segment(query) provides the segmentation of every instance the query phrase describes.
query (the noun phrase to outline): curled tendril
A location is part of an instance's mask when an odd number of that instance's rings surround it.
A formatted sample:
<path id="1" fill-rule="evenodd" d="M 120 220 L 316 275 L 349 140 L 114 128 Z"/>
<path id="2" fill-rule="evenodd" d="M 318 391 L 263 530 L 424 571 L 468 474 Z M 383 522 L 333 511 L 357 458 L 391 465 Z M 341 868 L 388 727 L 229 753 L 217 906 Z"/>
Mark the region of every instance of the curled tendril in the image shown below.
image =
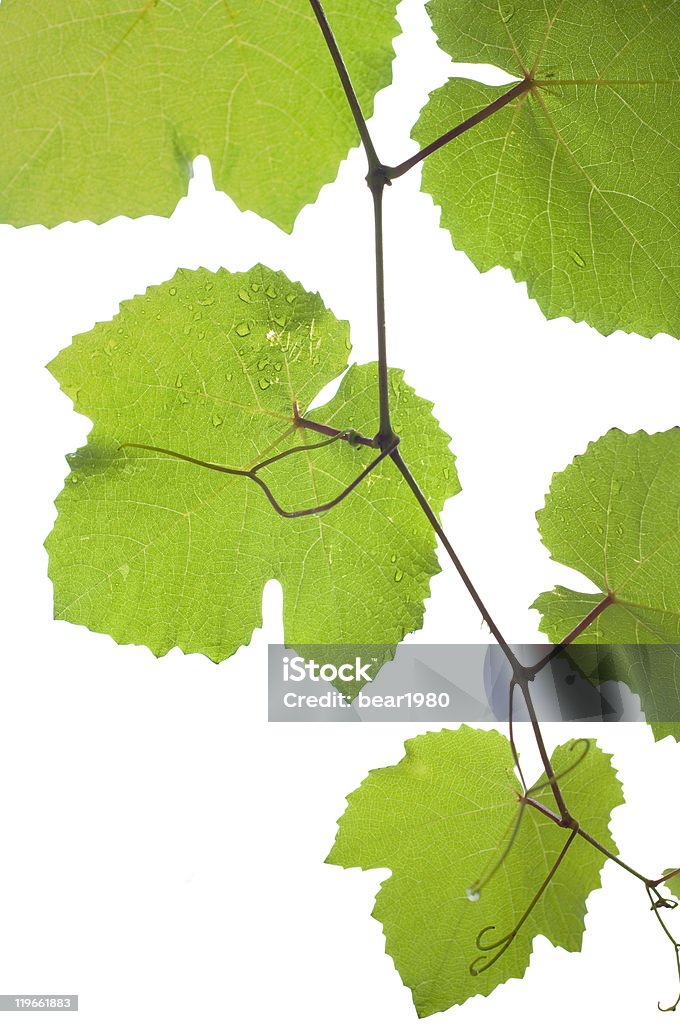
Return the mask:
<path id="1" fill-rule="evenodd" d="M 672 945 L 673 946 L 679 982 L 680 980 L 680 942 L 677 941 L 666 925 L 661 915 L 660 910 L 665 909 L 674 909 L 678 905 L 676 901 L 664 899 L 653 885 L 647 887 L 647 893 L 650 900 L 651 909 L 654 913 L 660 926 Z M 659 1002 L 656 1004 L 660 1012 L 674 1012 L 680 1004 L 680 993 L 674 1003 L 665 1007 Z"/>
<path id="2" fill-rule="evenodd" d="M 248 469 L 237 469 L 195 458 L 173 450 L 156 446 L 131 442 L 120 445 L 120 449 L 135 448 L 160 454 L 204 468 L 230 475 L 250 479 L 259 486 L 278 515 L 284 518 L 297 518 L 325 512 L 339 504 L 377 467 L 379 463 L 396 449 L 400 439 L 394 438 L 391 444 L 385 447 L 338 495 L 326 502 L 311 507 L 295 510 L 286 510 L 278 502 L 268 485 L 258 474 L 261 470 L 295 454 L 306 451 L 311 451 L 328 446 L 340 440 L 346 441 L 353 446 L 365 442 L 355 430 L 336 431 L 330 438 L 311 444 L 297 445 L 257 463 Z"/>
<path id="3" fill-rule="evenodd" d="M 469 973 L 475 977 L 492 967 L 508 949 L 529 917 L 553 878 L 578 832 L 574 829 L 569 835 L 554 863 L 524 912 L 511 931 L 491 942 L 486 942 L 484 938 L 488 933 L 496 930 L 496 925 L 485 926 L 478 934 L 476 940 L 477 948 L 481 951 L 481 955 L 475 958 L 469 965 Z M 498 950 L 492 957 L 487 956 L 495 950 Z"/>
<path id="4" fill-rule="evenodd" d="M 674 910 L 678 905 L 678 901 L 661 896 L 652 904 L 650 909 L 653 910 L 661 909 Z"/>
<path id="5" fill-rule="evenodd" d="M 560 772 L 554 775 L 553 778 L 537 784 L 528 789 L 525 794 L 527 796 L 532 796 L 551 786 L 556 782 L 558 783 L 575 770 L 584 760 L 587 757 L 591 747 L 591 740 L 582 737 L 573 741 L 568 748 L 569 752 L 573 751 L 577 746 L 581 745 L 585 746 L 582 752 L 575 761 Z"/>
<path id="6" fill-rule="evenodd" d="M 482 929 L 477 936 L 476 941 L 477 948 L 482 951 L 481 955 L 475 958 L 469 965 L 469 973 L 475 977 L 487 970 L 503 955 L 518 933 L 520 925 L 499 939 L 485 945 L 481 939 L 485 934 L 496 930 L 496 925 L 489 925 Z M 490 958 L 485 954 L 498 950 L 495 956 Z"/>

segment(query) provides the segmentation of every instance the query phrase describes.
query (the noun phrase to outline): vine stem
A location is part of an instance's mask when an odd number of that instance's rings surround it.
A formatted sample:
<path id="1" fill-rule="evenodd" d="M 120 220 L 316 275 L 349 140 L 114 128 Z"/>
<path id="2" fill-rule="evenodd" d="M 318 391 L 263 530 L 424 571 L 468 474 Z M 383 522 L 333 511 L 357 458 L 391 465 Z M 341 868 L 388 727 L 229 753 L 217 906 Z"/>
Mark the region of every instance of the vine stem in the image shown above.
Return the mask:
<path id="1" fill-rule="evenodd" d="M 624 870 L 645 884 L 648 889 L 652 887 L 651 883 L 639 872 L 620 858 L 584 829 L 573 819 L 566 821 L 544 805 L 531 796 L 526 795 L 521 798 L 521 802 L 535 809 L 559 826 L 572 828 L 587 842 L 594 847 L 608 859 L 614 862 Z"/>
<path id="2" fill-rule="evenodd" d="M 533 84 L 531 79 L 527 77 L 515 85 L 507 92 L 423 148 L 417 153 L 396 166 L 386 168 L 386 172 L 390 180 L 394 180 L 409 171 L 419 163 L 445 145 L 465 132 L 479 124 L 517 98 L 527 93 Z"/>
<path id="3" fill-rule="evenodd" d="M 507 643 L 469 577 L 431 506 L 408 467 L 399 449 L 399 439 L 392 429 L 390 416 L 385 317 L 384 277 L 383 210 L 384 188 L 440 148 L 528 92 L 534 84 L 530 74 L 493 102 L 425 147 L 418 153 L 392 168 L 381 164 L 346 67 L 320 1 L 309 0 L 329 49 L 363 144 L 368 162 L 367 182 L 372 194 L 374 211 L 376 298 L 378 329 L 379 428 L 373 442 L 381 449 L 379 459 L 388 455 L 402 476 L 457 570 L 469 593 L 514 671 L 510 691 L 510 733 L 513 758 L 521 776 L 513 732 L 512 694 L 516 685 L 522 690 L 533 729 L 535 739 L 552 793 L 559 811 L 558 815 L 534 799 L 523 780 L 524 792 L 520 798 L 522 805 L 534 807 L 560 827 L 570 829 L 570 834 L 555 862 L 519 922 L 507 936 L 489 946 L 482 946 L 479 941 L 486 928 L 478 937 L 478 946 L 484 952 L 500 947 L 500 952 L 479 969 L 484 970 L 497 960 L 512 941 L 549 884 L 576 836 L 580 836 L 607 858 L 644 883 L 652 901 L 652 907 L 669 937 L 653 899 L 654 883 L 630 866 L 581 827 L 569 811 L 547 751 L 529 687 L 537 672 L 586 629 L 614 600 L 614 594 L 608 593 L 569 634 L 535 665 L 526 668 L 520 663 Z M 501 855 L 501 863 L 517 835 L 513 830 L 508 846 Z M 479 973 L 475 965 L 487 959 L 483 954 L 470 967 L 472 973 Z M 677 869 L 664 876 L 658 884 L 680 873 Z M 679 946 L 673 939 L 680 974 Z"/>
<path id="4" fill-rule="evenodd" d="M 584 631 L 588 628 L 603 611 L 615 601 L 613 592 L 609 592 L 572 630 L 541 659 L 528 669 L 529 673 L 533 676 L 537 674 L 552 660 L 558 655 Z"/>
<path id="5" fill-rule="evenodd" d="M 560 812 L 563 823 L 571 824 L 573 820 L 569 812 L 554 771 L 542 734 L 533 702 L 529 690 L 528 682 L 525 678 L 518 681 L 529 714 L 538 750 L 556 803 Z"/>
<path id="6" fill-rule="evenodd" d="M 664 884 L 670 879 L 680 874 L 680 868 L 678 868 L 668 872 L 663 876 L 655 881 L 651 881 L 649 884 L 651 888 L 656 888 L 660 885 Z"/>
<path id="7" fill-rule="evenodd" d="M 334 64 L 357 128 L 369 162 L 369 166 L 374 167 L 380 163 L 357 96 L 336 40 L 322 5 L 318 0 L 310 0 L 311 7 L 319 25 Z"/>
<path id="8" fill-rule="evenodd" d="M 458 557 L 436 515 L 405 462 L 399 450 L 391 452 L 391 458 L 405 480 L 450 558 L 493 635 L 509 661 L 515 674 L 523 675 L 524 670 L 498 628 Z"/>

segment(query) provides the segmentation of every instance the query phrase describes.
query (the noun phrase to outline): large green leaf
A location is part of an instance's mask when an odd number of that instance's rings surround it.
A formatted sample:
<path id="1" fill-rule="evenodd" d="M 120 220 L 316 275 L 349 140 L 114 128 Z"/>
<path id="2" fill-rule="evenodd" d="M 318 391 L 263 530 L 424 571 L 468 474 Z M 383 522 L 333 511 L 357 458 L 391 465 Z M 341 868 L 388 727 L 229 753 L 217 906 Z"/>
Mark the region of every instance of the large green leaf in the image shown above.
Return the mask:
<path id="1" fill-rule="evenodd" d="M 274 577 L 283 585 L 285 637 L 290 644 L 393 644 L 420 625 L 431 576 L 438 571 L 434 535 L 394 465 L 387 459 L 342 503 L 322 514 L 294 520 L 281 519 L 253 480 L 225 475 L 162 455 L 118 446 L 128 443 L 151 444 L 225 466 L 247 467 L 286 448 L 323 439 L 318 433 L 293 427 L 293 402 L 304 412 L 321 388 L 346 369 L 349 347 L 348 324 L 336 320 L 319 299 L 280 274 L 258 266 L 248 273 L 181 271 L 171 281 L 125 303 L 114 320 L 76 338 L 49 367 L 79 410 L 95 422 L 86 447 L 70 458 L 71 473 L 57 502 L 58 519 L 47 543 L 57 616 L 112 635 L 118 642 L 145 644 L 159 656 L 175 646 L 221 660 L 249 641 L 260 622 L 263 584 Z M 285 510 L 315 506 L 336 496 L 376 454 L 375 450 L 342 442 L 280 461 L 262 474 Z M 417 397 L 395 369 L 390 376 L 395 425 L 403 430 L 405 454 L 437 511 L 459 487 L 448 439 L 431 414 L 431 404 Z M 372 435 L 377 428 L 377 372 L 373 365 L 350 367 L 334 399 L 313 413 L 316 420 Z"/>
<path id="2" fill-rule="evenodd" d="M 661 331 L 680 335 L 680 205 L 676 197 L 680 169 L 679 122 L 680 2 L 672 0 L 530 0 L 513 4 L 492 0 L 432 0 L 428 6 L 441 45 L 458 61 L 490 63 L 515 76 L 534 80 L 531 90 L 425 161 L 422 186 L 442 208 L 442 223 L 482 271 L 499 264 L 510 269 L 549 318 L 565 315 L 589 323 L 606 335 L 619 328 L 649 336 Z M 427 144 L 495 99 L 505 90 L 455 78 L 433 93 L 413 132 L 419 144 Z"/>
<path id="3" fill-rule="evenodd" d="M 541 595 L 533 605 L 541 614 L 541 629 L 557 644 L 609 594 L 613 600 L 570 648 L 570 656 L 595 683 L 611 678 L 626 682 L 640 695 L 643 707 L 658 738 L 671 733 L 680 739 L 680 476 L 680 427 L 652 435 L 642 431 L 629 435 L 615 428 L 593 443 L 562 472 L 554 475 L 544 508 L 537 515 L 541 535 L 553 558 L 586 575 L 598 589 L 596 593 L 578 593 L 561 586 Z M 580 651 L 577 644 L 589 645 Z"/>
<path id="4" fill-rule="evenodd" d="M 480 731 L 462 725 L 458 730 L 424 734 L 406 742 L 406 756 L 395 766 L 373 770 L 350 797 L 328 862 L 345 867 L 389 868 L 393 874 L 380 888 L 373 915 L 383 924 L 387 948 L 405 984 L 411 989 L 418 1014 L 423 1017 L 463 1002 L 474 994 L 486 994 L 509 978 L 523 976 L 528 965 L 533 938 L 540 934 L 568 950 L 580 951 L 587 895 L 597 886 L 604 856 L 577 836 L 553 879 L 512 944 L 490 969 L 473 976 L 469 967 L 482 956 L 476 941 L 481 930 L 494 925 L 486 940 L 498 940 L 512 930 L 538 890 L 569 835 L 538 811 L 527 810 L 509 855 L 473 903 L 466 892 L 503 849 L 518 808 L 513 762 L 508 741 L 495 731 Z M 579 764 L 582 751 L 560 746 L 552 760 L 557 772 L 577 764 L 561 783 L 563 794 L 582 827 L 615 852 L 608 829 L 610 811 L 622 801 L 621 788 L 608 756 L 592 744 Z M 556 811 L 548 791 L 542 791 L 539 800 Z"/>
<path id="5" fill-rule="evenodd" d="M 136 5 L 117 0 L 91 0 L 83 5 L 64 0 L 3 0 L 0 9 L 0 138 L 0 219 L 19 225 L 38 222 L 48 225 L 85 218 L 100 222 L 115 215 L 170 214 L 187 189 L 193 157 L 203 153 L 210 158 L 214 180 L 242 208 L 251 209 L 288 230 L 304 204 L 314 200 L 321 186 L 334 178 L 340 161 L 358 138 L 339 83 L 308 0 L 181 0 L 142 0 Z M 375 92 L 389 83 L 396 0 L 330 0 L 326 6 L 365 110 L 370 113 Z"/>

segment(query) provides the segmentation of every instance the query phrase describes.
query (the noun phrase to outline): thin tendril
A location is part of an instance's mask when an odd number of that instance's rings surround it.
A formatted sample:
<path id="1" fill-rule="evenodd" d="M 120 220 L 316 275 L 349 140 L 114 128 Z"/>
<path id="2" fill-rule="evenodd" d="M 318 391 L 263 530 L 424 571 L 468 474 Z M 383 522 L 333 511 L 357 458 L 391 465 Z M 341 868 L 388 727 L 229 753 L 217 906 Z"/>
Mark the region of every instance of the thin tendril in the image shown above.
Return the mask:
<path id="1" fill-rule="evenodd" d="M 573 763 L 560 772 L 554 775 L 554 781 L 559 783 L 579 766 L 587 756 L 591 747 L 591 740 L 582 737 L 573 741 L 568 749 L 570 753 L 577 746 L 583 744 L 585 749 Z M 537 783 L 526 791 L 526 796 L 532 796 L 551 786 L 551 782 L 548 778 L 546 781 Z"/>
<path id="2" fill-rule="evenodd" d="M 666 925 L 661 916 L 660 909 L 674 909 L 665 905 L 669 901 L 665 901 L 662 896 L 656 901 L 652 894 L 655 890 L 653 886 L 647 887 L 650 901 L 651 909 L 654 913 L 659 924 L 673 946 L 675 957 L 679 984 L 680 982 L 680 943 L 675 938 Z M 662 1007 L 660 1002 L 657 1003 L 658 1009 L 662 1012 L 674 1012 L 680 1004 L 680 991 L 673 1005 Z"/>
<path id="3" fill-rule="evenodd" d="M 560 866 L 577 834 L 576 830 L 572 830 L 569 836 L 550 870 L 525 911 L 511 931 L 497 940 L 487 943 L 482 942 L 484 935 L 497 929 L 495 925 L 486 926 L 479 932 L 476 942 L 477 947 L 482 951 L 482 955 L 474 959 L 469 966 L 470 975 L 477 976 L 486 971 L 497 962 L 510 946 L 537 904 Z M 496 954 L 490 958 L 486 954 L 498 950 Z"/>
<path id="4" fill-rule="evenodd" d="M 517 684 L 513 675 L 509 689 L 509 707 L 508 712 L 509 734 L 509 740 L 512 754 L 515 766 L 522 784 L 524 794 L 528 792 L 526 781 L 520 764 L 520 760 L 514 736 L 514 691 Z"/>
<path id="5" fill-rule="evenodd" d="M 326 440 L 307 445 L 299 445 L 262 461 L 249 469 L 238 469 L 195 458 L 167 448 L 132 442 L 121 444 L 120 449 L 131 448 L 144 450 L 164 455 L 204 468 L 229 475 L 250 479 L 259 486 L 276 512 L 283 518 L 298 518 L 321 513 L 330 510 L 344 500 L 398 445 L 399 439 L 395 438 L 392 445 L 379 453 L 338 495 L 326 502 L 312 507 L 296 510 L 286 510 L 280 505 L 266 482 L 257 475 L 260 470 L 294 454 L 326 447 L 342 439 L 352 443 L 354 431 L 340 432 Z"/>
<path id="6" fill-rule="evenodd" d="M 475 899 L 480 895 L 483 889 L 492 879 L 505 861 L 513 846 L 519 833 L 526 805 L 521 802 L 516 814 L 499 842 L 498 846 L 507 839 L 501 853 L 482 873 L 478 879 L 469 887 L 467 892 L 468 898 Z"/>

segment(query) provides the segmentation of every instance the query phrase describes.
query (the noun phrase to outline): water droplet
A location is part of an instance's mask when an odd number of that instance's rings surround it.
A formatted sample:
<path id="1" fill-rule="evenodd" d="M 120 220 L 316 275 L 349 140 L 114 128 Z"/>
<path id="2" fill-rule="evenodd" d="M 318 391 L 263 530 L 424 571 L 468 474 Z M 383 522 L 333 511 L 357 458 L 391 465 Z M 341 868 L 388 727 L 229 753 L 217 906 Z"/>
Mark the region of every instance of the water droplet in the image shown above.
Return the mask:
<path id="1" fill-rule="evenodd" d="M 581 255 L 577 250 L 573 250 L 569 253 L 573 261 L 578 267 L 583 268 L 586 266 L 586 262 Z"/>
<path id="2" fill-rule="evenodd" d="M 394 574 L 394 578 L 395 582 L 399 582 L 403 579 L 404 575 L 403 571 L 397 568 Z"/>
<path id="3" fill-rule="evenodd" d="M 177 294 L 177 287 L 173 286 L 169 288 L 169 294 L 173 296 Z"/>
<path id="4" fill-rule="evenodd" d="M 121 575 L 125 578 L 129 575 L 130 569 L 129 564 L 124 564 L 119 567 L 119 571 Z"/>
<path id="5" fill-rule="evenodd" d="M 281 316 L 277 316 L 273 318 L 279 327 L 284 327 L 286 323 L 286 321 L 285 317 Z"/>
<path id="6" fill-rule="evenodd" d="M 250 327 L 246 322 L 242 322 L 236 326 L 236 332 L 238 336 L 243 337 L 247 336 L 250 332 Z"/>
<path id="7" fill-rule="evenodd" d="M 250 286 L 252 291 L 257 293 L 260 289 L 260 284 L 256 282 L 252 282 Z"/>
<path id="8" fill-rule="evenodd" d="M 229 382 L 231 381 L 233 377 L 233 373 L 232 372 L 228 372 L 227 374 L 226 372 L 226 381 Z"/>
<path id="9" fill-rule="evenodd" d="M 282 363 L 280 362 L 275 362 L 274 365 L 274 367 L 276 371 L 280 371 L 282 368 Z"/>
<path id="10" fill-rule="evenodd" d="M 257 364 L 258 369 L 262 370 L 266 368 L 268 364 L 268 359 L 264 358 L 260 360 L 259 360 Z"/>
<path id="11" fill-rule="evenodd" d="M 213 426 L 217 427 L 221 426 L 223 422 L 223 418 L 217 414 L 213 414 L 212 419 Z"/>
<path id="12" fill-rule="evenodd" d="M 79 477 L 76 473 L 72 473 L 70 477 L 70 482 L 73 484 L 77 484 L 79 481 Z"/>
<path id="13" fill-rule="evenodd" d="M 347 351 L 351 351 L 352 346 L 350 341 L 348 337 L 345 341 L 345 347 Z"/>
<path id="14" fill-rule="evenodd" d="M 183 385 L 183 381 L 182 374 L 178 374 L 176 378 L 175 384 L 176 388 L 181 389 Z"/>
<path id="15" fill-rule="evenodd" d="M 180 394 L 179 398 L 181 403 L 181 404 L 185 405 L 189 403 L 189 398 L 184 394 Z"/>
<path id="16" fill-rule="evenodd" d="M 514 6 L 510 4 L 502 5 L 500 12 L 503 23 L 507 23 L 511 20 L 514 15 L 515 11 Z"/>
<path id="17" fill-rule="evenodd" d="M 261 378 L 258 383 L 261 390 L 267 390 L 270 386 L 270 381 L 266 378 Z"/>
<path id="18" fill-rule="evenodd" d="M 251 298 L 248 292 L 245 288 L 240 288 L 238 294 L 240 299 L 245 302 L 249 303 L 251 302 Z"/>
<path id="19" fill-rule="evenodd" d="M 395 563 L 397 558 L 396 554 L 392 554 L 390 559 L 391 563 Z"/>
<path id="20" fill-rule="evenodd" d="M 476 902 L 480 897 L 480 891 L 473 886 L 468 888 L 466 892 L 467 899 L 472 902 Z"/>
<path id="21" fill-rule="evenodd" d="M 271 285 L 266 288 L 266 295 L 272 299 L 276 299 L 278 294 L 275 288 Z"/>
<path id="22" fill-rule="evenodd" d="M 444 468 L 443 473 L 445 479 L 448 480 L 450 476 L 450 471 L 448 468 Z"/>
<path id="23" fill-rule="evenodd" d="M 294 303 L 296 298 L 295 294 L 293 293 L 288 293 L 286 296 L 286 301 L 290 304 Z"/>

